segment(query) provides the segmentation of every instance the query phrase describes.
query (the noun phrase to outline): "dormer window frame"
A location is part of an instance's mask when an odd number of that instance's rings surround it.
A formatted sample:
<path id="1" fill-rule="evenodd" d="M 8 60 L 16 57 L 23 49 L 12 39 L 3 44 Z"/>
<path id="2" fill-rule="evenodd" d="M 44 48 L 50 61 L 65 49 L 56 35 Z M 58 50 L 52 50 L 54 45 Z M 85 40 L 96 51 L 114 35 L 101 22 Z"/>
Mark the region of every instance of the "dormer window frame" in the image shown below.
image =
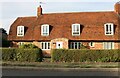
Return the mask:
<path id="1" fill-rule="evenodd" d="M 112 23 L 108 23 L 104 24 L 105 35 L 114 35 L 114 24 Z"/>
<path id="2" fill-rule="evenodd" d="M 80 24 L 76 23 L 77 24 L 72 24 L 72 36 L 80 36 Z"/>
<path id="3" fill-rule="evenodd" d="M 41 27 L 41 35 L 44 36 L 49 36 L 49 25 L 47 24 L 43 24 Z"/>
<path id="4" fill-rule="evenodd" d="M 25 27 L 23 26 L 17 26 L 17 36 L 21 37 L 24 36 L 24 33 L 25 29 L 24 31 Z"/>

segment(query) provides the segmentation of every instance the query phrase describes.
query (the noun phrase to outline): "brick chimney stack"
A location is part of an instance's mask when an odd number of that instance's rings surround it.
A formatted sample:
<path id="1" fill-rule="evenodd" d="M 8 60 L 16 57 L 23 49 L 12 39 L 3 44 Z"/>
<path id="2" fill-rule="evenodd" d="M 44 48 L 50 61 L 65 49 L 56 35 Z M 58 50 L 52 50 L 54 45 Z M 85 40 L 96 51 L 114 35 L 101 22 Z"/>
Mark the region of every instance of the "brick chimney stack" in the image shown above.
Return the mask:
<path id="1" fill-rule="evenodd" d="M 120 1 L 116 3 L 114 7 L 115 12 L 118 14 L 120 14 Z"/>
<path id="2" fill-rule="evenodd" d="M 41 4 L 37 9 L 37 16 L 40 17 L 38 16 L 42 15 L 42 9 Z"/>

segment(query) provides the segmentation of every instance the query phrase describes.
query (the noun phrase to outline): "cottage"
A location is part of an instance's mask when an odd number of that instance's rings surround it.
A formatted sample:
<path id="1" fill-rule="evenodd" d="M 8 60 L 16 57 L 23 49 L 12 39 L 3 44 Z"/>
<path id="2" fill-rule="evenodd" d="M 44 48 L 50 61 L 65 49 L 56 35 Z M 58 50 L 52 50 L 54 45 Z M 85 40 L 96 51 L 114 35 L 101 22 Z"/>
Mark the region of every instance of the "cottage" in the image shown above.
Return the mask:
<path id="1" fill-rule="evenodd" d="M 40 5 L 37 9 L 37 16 L 25 17 L 18 17 L 11 26 L 10 28 L 9 35 L 9 39 L 12 43 L 12 45 L 10 46 L 17 47 L 23 44 L 27 44 L 29 43 L 34 44 L 43 50 L 43 54 L 46 55 L 50 55 L 50 50 L 53 49 L 62 49 L 60 48 L 69 49 L 80 49 L 83 47 L 85 47 L 89 49 L 119 49 L 120 47 L 120 2 L 117 2 L 114 7 L 115 7 L 114 11 L 96 12 L 81 12 L 63 13 L 57 13 L 43 14 L 42 12 L 42 8 Z"/>

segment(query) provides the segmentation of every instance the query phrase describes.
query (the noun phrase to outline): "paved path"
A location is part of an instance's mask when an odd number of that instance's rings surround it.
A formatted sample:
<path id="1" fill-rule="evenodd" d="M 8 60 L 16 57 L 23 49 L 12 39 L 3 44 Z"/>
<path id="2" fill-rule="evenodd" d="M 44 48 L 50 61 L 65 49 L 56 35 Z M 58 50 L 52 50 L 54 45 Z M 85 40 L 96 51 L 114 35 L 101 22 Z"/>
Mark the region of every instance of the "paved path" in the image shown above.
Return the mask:
<path id="1" fill-rule="evenodd" d="M 3 67 L 2 70 L 2 75 L 5 76 L 118 76 L 118 68 L 45 68 L 33 67 L 35 68 L 31 67 L 19 67 L 15 66 L 17 67 Z"/>

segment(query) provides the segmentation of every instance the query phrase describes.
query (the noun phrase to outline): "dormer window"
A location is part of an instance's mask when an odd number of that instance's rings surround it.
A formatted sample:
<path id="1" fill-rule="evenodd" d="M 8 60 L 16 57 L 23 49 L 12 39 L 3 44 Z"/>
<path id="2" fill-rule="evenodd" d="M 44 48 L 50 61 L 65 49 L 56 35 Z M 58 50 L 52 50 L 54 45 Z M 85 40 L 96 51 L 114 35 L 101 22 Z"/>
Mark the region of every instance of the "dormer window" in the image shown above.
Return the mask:
<path id="1" fill-rule="evenodd" d="M 72 35 L 75 36 L 79 36 L 80 34 L 80 24 L 72 24 Z"/>
<path id="2" fill-rule="evenodd" d="M 47 24 L 45 24 L 41 26 L 41 35 L 44 36 L 49 36 L 49 25 Z"/>
<path id="3" fill-rule="evenodd" d="M 17 29 L 17 36 L 24 36 L 24 26 L 18 26 Z"/>
<path id="4" fill-rule="evenodd" d="M 106 23 L 104 26 L 105 31 L 105 35 L 113 35 L 114 34 L 114 30 L 113 23 Z"/>

